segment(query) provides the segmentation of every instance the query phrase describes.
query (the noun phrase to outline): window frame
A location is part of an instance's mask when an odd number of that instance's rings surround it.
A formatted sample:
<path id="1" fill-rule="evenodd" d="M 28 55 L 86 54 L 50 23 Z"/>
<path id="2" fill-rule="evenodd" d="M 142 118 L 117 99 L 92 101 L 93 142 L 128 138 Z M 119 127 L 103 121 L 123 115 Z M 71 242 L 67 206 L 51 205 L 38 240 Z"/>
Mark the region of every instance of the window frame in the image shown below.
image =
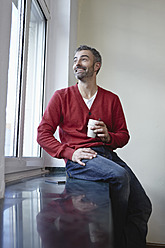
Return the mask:
<path id="1" fill-rule="evenodd" d="M 42 155 L 42 150 L 40 147 L 40 157 L 24 157 L 22 156 L 23 152 L 23 144 L 24 130 L 25 108 L 26 83 L 27 70 L 28 54 L 29 27 L 30 19 L 31 4 L 32 0 L 24 0 L 25 10 L 24 25 L 23 30 L 24 28 L 23 42 L 22 63 L 21 82 L 22 80 L 20 94 L 21 101 L 19 105 L 24 107 L 19 107 L 19 122 L 20 128 L 18 128 L 19 132 L 18 136 L 18 140 L 17 142 L 19 143 L 17 152 L 16 157 L 13 157 L 5 156 L 5 174 L 12 173 L 13 173 L 35 169 L 42 168 L 44 167 L 44 161 Z M 50 16 L 50 12 L 44 0 L 35 0 L 37 1 L 46 20 L 45 33 L 45 43 L 44 54 L 45 56 L 43 81 L 42 110 L 43 112 L 44 103 L 45 89 L 44 85 L 46 84 L 46 74 L 47 54 L 48 32 L 48 28 Z"/>

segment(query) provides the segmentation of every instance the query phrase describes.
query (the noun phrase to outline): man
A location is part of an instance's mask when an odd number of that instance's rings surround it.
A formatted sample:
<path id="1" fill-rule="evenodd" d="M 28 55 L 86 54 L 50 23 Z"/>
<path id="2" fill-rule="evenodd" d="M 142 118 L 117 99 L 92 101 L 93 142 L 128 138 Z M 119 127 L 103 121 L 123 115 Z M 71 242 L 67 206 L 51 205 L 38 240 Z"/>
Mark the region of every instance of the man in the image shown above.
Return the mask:
<path id="1" fill-rule="evenodd" d="M 51 156 L 65 159 L 66 163 L 66 168 L 68 176 L 74 178 L 95 181 L 103 181 L 109 183 L 114 222 L 115 238 L 115 247 L 120 248 L 145 248 L 147 229 L 147 222 L 151 213 L 151 203 L 139 182 L 129 167 L 117 155 L 114 150 L 122 147 L 128 143 L 129 136 L 124 115 L 120 101 L 117 95 L 98 86 L 96 82 L 96 76 L 101 66 L 102 61 L 101 56 L 97 50 L 93 48 L 83 45 L 76 50 L 73 62 L 73 69 L 75 76 L 78 80 L 77 84 L 68 88 L 59 90 L 55 92 L 48 105 L 38 129 L 38 142 Z M 96 136 L 95 138 L 87 137 L 87 127 L 89 118 L 97 120 L 96 125 L 92 128 Z M 61 143 L 55 139 L 53 135 L 56 129 L 58 125 Z"/>

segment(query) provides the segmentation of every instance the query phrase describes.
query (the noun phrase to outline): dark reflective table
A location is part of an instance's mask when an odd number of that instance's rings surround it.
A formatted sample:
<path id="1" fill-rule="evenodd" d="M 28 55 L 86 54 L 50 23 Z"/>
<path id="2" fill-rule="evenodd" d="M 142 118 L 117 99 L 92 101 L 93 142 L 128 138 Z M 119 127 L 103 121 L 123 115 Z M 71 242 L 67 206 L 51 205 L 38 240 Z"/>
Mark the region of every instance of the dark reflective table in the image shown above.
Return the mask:
<path id="1" fill-rule="evenodd" d="M 5 194 L 5 200 L 0 202 L 1 222 L 1 236 L 0 240 L 2 248 L 78 248 L 106 248 L 108 247 L 113 248 L 113 234 L 111 208 L 111 203 L 109 197 L 109 186 L 107 183 L 97 182 L 92 182 L 74 179 L 68 179 L 64 176 L 51 176 L 38 178 L 7 186 Z"/>

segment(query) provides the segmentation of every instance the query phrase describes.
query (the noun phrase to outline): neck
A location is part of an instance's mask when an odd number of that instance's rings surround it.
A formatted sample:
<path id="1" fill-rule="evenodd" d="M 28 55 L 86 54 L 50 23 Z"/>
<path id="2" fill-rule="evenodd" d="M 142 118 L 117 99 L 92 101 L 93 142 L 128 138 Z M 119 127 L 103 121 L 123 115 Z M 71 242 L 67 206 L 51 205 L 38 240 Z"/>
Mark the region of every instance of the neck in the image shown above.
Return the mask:
<path id="1" fill-rule="evenodd" d="M 85 83 L 81 81 L 78 82 L 78 87 L 79 91 L 83 98 L 90 99 L 96 92 L 98 88 L 97 84 L 95 83 L 97 82 L 93 83 L 85 82 Z"/>

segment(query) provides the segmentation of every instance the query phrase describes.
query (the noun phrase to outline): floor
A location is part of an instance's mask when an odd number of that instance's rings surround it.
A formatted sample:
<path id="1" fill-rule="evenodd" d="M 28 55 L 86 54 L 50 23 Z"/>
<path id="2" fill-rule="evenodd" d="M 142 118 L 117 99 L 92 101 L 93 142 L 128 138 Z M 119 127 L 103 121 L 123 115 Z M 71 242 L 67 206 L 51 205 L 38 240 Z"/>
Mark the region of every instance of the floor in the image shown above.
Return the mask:
<path id="1" fill-rule="evenodd" d="M 64 173 L 55 174 L 51 174 L 13 184 L 6 187 L 5 198 L 3 202 L 1 199 L 0 206 L 0 247 L 3 248 L 84 248 L 113 248 L 113 232 L 112 227 L 111 204 L 109 198 L 109 189 L 107 183 L 97 182 L 92 182 L 81 180 L 71 179 L 67 179 Z"/>

